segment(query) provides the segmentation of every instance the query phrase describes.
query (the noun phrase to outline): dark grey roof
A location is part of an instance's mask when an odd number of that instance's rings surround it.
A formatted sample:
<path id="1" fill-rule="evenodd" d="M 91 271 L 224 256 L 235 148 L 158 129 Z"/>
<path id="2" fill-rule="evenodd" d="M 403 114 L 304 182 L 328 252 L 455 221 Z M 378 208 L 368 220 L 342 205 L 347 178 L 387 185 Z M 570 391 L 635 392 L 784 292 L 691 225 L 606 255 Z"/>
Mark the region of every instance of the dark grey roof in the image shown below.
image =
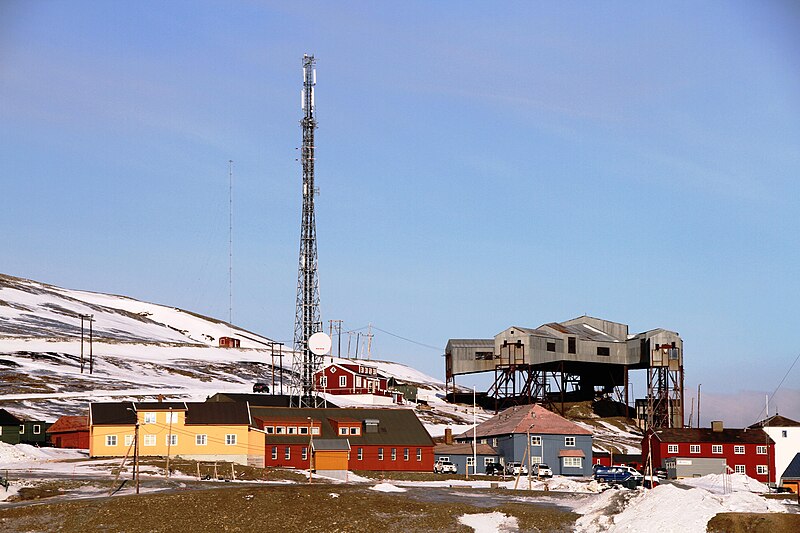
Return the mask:
<path id="1" fill-rule="evenodd" d="M 366 445 L 409 446 L 433 446 L 433 441 L 412 409 L 342 408 L 315 409 L 311 408 L 279 408 L 257 407 L 251 405 L 251 413 L 255 424 L 261 427 L 256 419 L 268 421 L 290 420 L 294 422 L 306 421 L 308 417 L 322 426 L 320 438 L 340 440 L 335 431 L 332 420 L 348 420 L 362 422 L 361 435 L 347 435 L 351 446 Z M 266 442 L 270 444 L 295 443 L 299 444 L 309 441 L 309 435 L 266 434 Z M 377 432 L 367 432 L 365 422 L 369 419 L 378 420 Z"/>
<path id="2" fill-rule="evenodd" d="M 249 425 L 250 421 L 248 408 L 246 403 L 238 402 L 193 402 L 187 404 L 188 408 L 186 423 L 188 425 L 195 425 L 200 424 L 207 425 L 212 424 Z"/>
<path id="3" fill-rule="evenodd" d="M 311 445 L 312 449 L 319 451 L 349 451 L 351 448 L 347 438 L 342 439 L 314 439 Z"/>
<path id="4" fill-rule="evenodd" d="M 794 480 L 800 480 L 800 452 L 794 456 L 794 457 L 785 470 L 781 476 L 783 480 L 789 479 Z"/>
<path id="5" fill-rule="evenodd" d="M 655 431 L 654 434 L 662 443 L 720 443 L 743 444 L 774 444 L 774 441 L 761 429 L 724 429 L 721 431 L 714 431 L 709 428 L 676 428 L 672 429 L 664 429 Z"/>
<path id="6" fill-rule="evenodd" d="M 9 426 L 20 425 L 22 421 L 21 420 L 4 409 L 0 409 L 0 426 Z"/>
<path id="7" fill-rule="evenodd" d="M 135 402 L 137 411 L 157 411 L 182 410 L 186 410 L 187 406 L 186 402 Z"/>
<path id="8" fill-rule="evenodd" d="M 90 404 L 90 420 L 92 425 L 135 425 L 136 421 L 135 411 L 153 411 L 168 410 L 171 404 L 174 410 L 188 410 L 186 424 L 214 424 L 249 425 L 250 419 L 246 403 L 234 402 L 181 402 L 177 404 L 162 402 L 149 402 L 135 403 L 126 401 L 124 402 L 114 402 L 94 403 Z M 174 405 L 180 405 L 177 409 Z"/>
<path id="9" fill-rule="evenodd" d="M 796 427 L 800 426 L 800 423 L 786 417 L 777 414 L 764 420 L 760 421 L 755 424 L 751 425 L 750 428 L 773 427 Z"/>
<path id="10" fill-rule="evenodd" d="M 136 425 L 136 415 L 133 410 L 134 402 L 126 401 L 121 402 L 99 402 L 90 404 L 90 424 L 95 425 Z"/>

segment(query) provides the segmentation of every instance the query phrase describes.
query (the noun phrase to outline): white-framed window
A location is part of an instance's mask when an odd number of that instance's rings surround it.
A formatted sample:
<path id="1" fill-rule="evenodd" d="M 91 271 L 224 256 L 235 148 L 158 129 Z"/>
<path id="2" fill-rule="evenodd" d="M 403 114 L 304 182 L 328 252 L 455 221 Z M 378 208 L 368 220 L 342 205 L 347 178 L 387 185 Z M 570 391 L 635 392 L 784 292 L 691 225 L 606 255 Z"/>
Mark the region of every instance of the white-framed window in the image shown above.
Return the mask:
<path id="1" fill-rule="evenodd" d="M 152 412 L 145 412 L 144 415 L 144 424 L 155 424 L 156 422 L 156 413 Z"/>
<path id="2" fill-rule="evenodd" d="M 264 429 L 266 434 L 273 434 L 275 433 L 275 429 L 274 426 L 265 426 Z"/>
<path id="3" fill-rule="evenodd" d="M 440 456 L 438 459 L 439 462 L 450 462 L 450 458 L 447 456 Z"/>
<path id="4" fill-rule="evenodd" d="M 356 376 L 355 380 L 355 384 L 356 388 L 361 388 L 362 386 L 362 379 L 360 376 Z"/>
<path id="5" fill-rule="evenodd" d="M 466 466 L 469 467 L 474 467 L 474 457 L 472 456 L 468 456 L 466 459 Z"/>
<path id="6" fill-rule="evenodd" d="M 237 443 L 237 435 L 235 434 L 226 434 L 225 439 L 225 444 L 228 445 L 236 445 Z"/>
<path id="7" fill-rule="evenodd" d="M 26 433 L 25 432 L 25 427 L 24 425 L 20 425 L 19 433 L 22 434 Z"/>
<path id="8" fill-rule="evenodd" d="M 378 460 L 383 460 L 384 458 L 384 450 L 383 448 L 379 448 L 378 451 Z"/>
<path id="9" fill-rule="evenodd" d="M 165 422 L 168 424 L 172 423 L 173 424 L 178 423 L 178 413 L 176 412 L 166 412 L 165 415 Z"/>
<path id="10" fill-rule="evenodd" d="M 133 435 L 125 435 L 124 438 L 124 446 L 129 447 L 132 445 L 133 441 Z"/>
<path id="11" fill-rule="evenodd" d="M 354 427 L 350 427 L 350 435 L 359 435 L 360 433 L 360 428 L 358 427 L 352 426 Z"/>
<path id="12" fill-rule="evenodd" d="M 690 445 L 690 453 L 695 454 L 699 454 L 700 452 L 700 445 L 698 444 L 694 444 Z"/>
<path id="13" fill-rule="evenodd" d="M 493 438 L 492 441 L 492 445 L 493 447 L 497 447 L 497 438 Z"/>
<path id="14" fill-rule="evenodd" d="M 306 461 L 308 458 L 308 449 L 307 447 L 303 447 L 301 453 L 301 457 L 303 461 Z"/>
<path id="15" fill-rule="evenodd" d="M 290 446 L 286 446 L 284 456 L 285 460 L 290 460 L 291 458 L 291 448 Z"/>
<path id="16" fill-rule="evenodd" d="M 541 446 L 541 436 L 535 435 L 531 435 L 530 437 L 531 443 L 530 441 L 531 446 Z M 496 447 L 496 442 L 495 445 Z"/>
<path id="17" fill-rule="evenodd" d="M 106 446 L 117 446 L 117 436 L 115 435 L 108 435 L 107 434 L 105 444 L 106 442 Z"/>
<path id="18" fill-rule="evenodd" d="M 361 461 L 362 459 L 363 461 L 363 448 L 360 448 L 360 446 L 357 450 L 357 460 Z"/>
<path id="19" fill-rule="evenodd" d="M 417 457 L 417 461 L 422 461 L 422 450 L 421 448 L 417 448 L 416 457 Z"/>
<path id="20" fill-rule="evenodd" d="M 339 434 L 340 436 L 344 436 L 348 435 L 348 428 L 346 427 L 340 427 L 339 430 Z"/>
<path id="21" fill-rule="evenodd" d="M 569 468 L 582 468 L 582 457 L 563 457 L 563 466 Z"/>
<path id="22" fill-rule="evenodd" d="M 715 454 L 722 454 L 723 452 L 723 446 L 721 445 L 712 445 L 712 453 Z"/>
<path id="23" fill-rule="evenodd" d="M 278 434 L 285 434 L 286 432 L 286 428 L 283 426 L 276 426 L 275 429 L 275 433 Z"/>
<path id="24" fill-rule="evenodd" d="M 735 465 L 734 469 L 735 473 L 745 474 L 746 472 L 746 470 L 745 465 Z"/>
<path id="25" fill-rule="evenodd" d="M 493 457 L 484 457 L 484 466 L 486 466 L 495 462 Z"/>
<path id="26" fill-rule="evenodd" d="M 178 435 L 174 434 L 169 434 L 165 436 L 166 438 L 165 443 L 169 446 L 176 446 L 178 442 Z"/>
<path id="27" fill-rule="evenodd" d="M 565 437 L 564 444 L 565 446 L 574 447 L 575 445 L 575 437 Z"/>
<path id="28" fill-rule="evenodd" d="M 346 387 L 347 378 L 346 375 L 343 375 L 339 376 L 339 387 Z"/>
<path id="29" fill-rule="evenodd" d="M 41 432 L 41 426 L 37 424 L 34 424 L 33 427 L 33 434 L 40 434 Z"/>
<path id="30" fill-rule="evenodd" d="M 538 464 L 543 462 L 541 456 L 531 456 L 531 464 Z"/>
<path id="31" fill-rule="evenodd" d="M 782 430 L 781 433 L 781 437 L 783 438 L 787 438 L 788 434 L 788 431 L 786 430 Z"/>
<path id="32" fill-rule="evenodd" d="M 734 448 L 734 453 L 737 454 L 744 454 L 745 452 L 745 447 L 742 445 L 735 445 Z"/>
<path id="33" fill-rule="evenodd" d="M 298 428 L 299 432 L 299 434 L 304 435 L 308 435 L 309 433 L 309 428 L 305 426 L 302 426 Z"/>
<path id="34" fill-rule="evenodd" d="M 409 461 L 410 456 L 409 449 L 410 448 L 404 448 L 404 461 Z"/>
<path id="35" fill-rule="evenodd" d="M 668 447 L 668 453 L 673 454 L 675 454 L 679 453 L 679 445 L 677 444 L 669 444 Z"/>
<path id="36" fill-rule="evenodd" d="M 196 445 L 200 446 L 204 446 L 207 445 L 207 434 L 197 434 L 196 437 Z"/>
<path id="37" fill-rule="evenodd" d="M 293 426 L 289 426 L 288 428 L 287 426 L 287 434 L 292 435 L 297 434 L 297 427 Z"/>
<path id="38" fill-rule="evenodd" d="M 272 460 L 277 460 L 278 456 L 278 448 L 277 446 L 273 446 L 272 448 L 271 455 Z"/>
<path id="39" fill-rule="evenodd" d="M 767 465 L 757 465 L 756 468 L 756 473 L 759 475 L 767 475 L 768 473 L 768 469 Z"/>
<path id="40" fill-rule="evenodd" d="M 320 385 L 322 389 L 327 388 L 328 385 L 327 380 L 327 376 L 321 376 L 320 381 Z"/>
<path id="41" fill-rule="evenodd" d="M 767 447 L 766 445 L 760 446 L 757 446 L 756 453 L 759 454 L 767 454 Z"/>
<path id="42" fill-rule="evenodd" d="M 311 431 L 312 435 L 320 435 L 320 427 L 317 426 L 313 426 Z"/>
<path id="43" fill-rule="evenodd" d="M 156 435 L 152 434 L 145 434 L 143 440 L 144 446 L 155 446 L 156 444 Z"/>
<path id="44" fill-rule="evenodd" d="M 396 461 L 397 455 L 397 449 L 395 448 L 391 448 L 391 459 L 392 461 Z"/>

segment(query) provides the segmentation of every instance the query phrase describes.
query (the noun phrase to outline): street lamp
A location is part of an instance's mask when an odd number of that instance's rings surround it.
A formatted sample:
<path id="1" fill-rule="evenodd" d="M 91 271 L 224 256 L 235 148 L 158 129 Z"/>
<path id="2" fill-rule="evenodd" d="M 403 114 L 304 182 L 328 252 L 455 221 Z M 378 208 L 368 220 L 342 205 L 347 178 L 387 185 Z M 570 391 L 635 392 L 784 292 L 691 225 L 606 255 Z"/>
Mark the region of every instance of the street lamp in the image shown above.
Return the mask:
<path id="1" fill-rule="evenodd" d="M 309 483 L 313 482 L 312 481 L 313 465 L 313 425 L 312 418 L 309 416 L 307 419 L 309 423 L 309 438 L 310 436 L 308 453 L 309 455 Z"/>
<path id="2" fill-rule="evenodd" d="M 535 421 L 528 426 L 527 431 L 528 461 L 528 487 L 530 490 L 531 474 L 532 467 L 531 454 L 531 437 L 530 432 L 531 428 L 535 426 Z M 535 413 L 531 413 L 531 417 L 535 420 L 536 416 Z M 540 478 L 537 468 L 537 480 L 541 479 Z M 540 442 L 540 447 L 544 448 L 543 447 Z"/>

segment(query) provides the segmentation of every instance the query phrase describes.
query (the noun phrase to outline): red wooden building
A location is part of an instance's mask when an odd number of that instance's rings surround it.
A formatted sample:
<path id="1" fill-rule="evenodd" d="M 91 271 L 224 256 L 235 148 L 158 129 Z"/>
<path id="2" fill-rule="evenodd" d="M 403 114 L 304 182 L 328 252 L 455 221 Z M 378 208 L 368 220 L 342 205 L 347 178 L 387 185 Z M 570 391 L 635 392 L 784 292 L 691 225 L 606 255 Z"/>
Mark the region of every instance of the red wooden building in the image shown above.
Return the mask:
<path id="1" fill-rule="evenodd" d="M 388 378 L 377 373 L 377 368 L 367 365 L 352 363 L 344 363 L 342 364 L 332 364 L 319 371 L 315 375 L 315 383 L 317 390 L 336 395 L 351 394 L 370 394 L 382 396 L 393 396 L 388 389 Z"/>
<path id="2" fill-rule="evenodd" d="M 335 409 L 289 408 L 262 408 L 250 406 L 254 423 L 266 432 L 265 445 L 265 465 L 308 469 L 310 460 L 309 451 L 312 438 L 347 440 L 351 449 L 347 465 L 350 470 L 393 471 L 432 471 L 434 460 L 434 442 L 412 410 L 408 409 L 376 409 L 354 408 Z"/>
<path id="3" fill-rule="evenodd" d="M 654 468 L 664 466 L 664 460 L 670 457 L 689 459 L 696 458 L 723 458 L 731 472 L 741 473 L 764 483 L 775 481 L 775 458 L 774 441 L 761 429 L 724 429 L 721 422 L 712 422 L 712 428 L 699 428 L 665 429 L 648 432 L 642 439 L 642 461 L 646 463 L 649 450 L 652 446 L 652 463 Z"/>
<path id="4" fill-rule="evenodd" d="M 88 416 L 62 416 L 52 425 L 46 431 L 49 440 L 54 447 L 61 448 L 89 449 L 89 429 Z"/>
<path id="5" fill-rule="evenodd" d="M 231 337 L 223 336 L 219 338 L 219 347 L 232 348 L 240 348 L 240 339 Z"/>

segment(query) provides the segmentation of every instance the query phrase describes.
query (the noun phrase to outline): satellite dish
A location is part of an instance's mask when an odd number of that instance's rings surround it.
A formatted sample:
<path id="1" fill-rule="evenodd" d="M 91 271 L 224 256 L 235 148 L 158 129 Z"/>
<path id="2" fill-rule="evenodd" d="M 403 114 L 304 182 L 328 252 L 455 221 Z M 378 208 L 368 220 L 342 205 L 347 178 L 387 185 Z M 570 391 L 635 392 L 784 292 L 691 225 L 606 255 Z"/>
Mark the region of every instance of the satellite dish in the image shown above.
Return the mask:
<path id="1" fill-rule="evenodd" d="M 310 351 L 316 355 L 322 356 L 329 353 L 332 345 L 332 341 L 330 336 L 323 332 L 316 332 L 308 340 L 308 347 Z"/>

